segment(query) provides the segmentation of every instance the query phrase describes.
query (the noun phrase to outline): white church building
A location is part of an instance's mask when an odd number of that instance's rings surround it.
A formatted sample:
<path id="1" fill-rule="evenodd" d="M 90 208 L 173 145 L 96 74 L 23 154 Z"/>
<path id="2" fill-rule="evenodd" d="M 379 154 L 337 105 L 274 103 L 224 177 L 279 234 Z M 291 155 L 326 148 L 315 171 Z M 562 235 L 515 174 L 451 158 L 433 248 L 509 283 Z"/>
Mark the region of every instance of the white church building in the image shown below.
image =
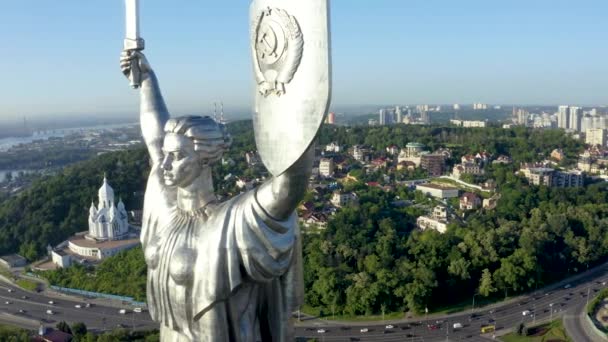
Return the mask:
<path id="1" fill-rule="evenodd" d="M 103 183 L 98 192 L 98 204 L 91 203 L 88 220 L 89 227 L 87 231 L 78 233 L 52 250 L 51 255 L 53 263 L 60 267 L 68 267 L 73 262 L 89 262 L 93 263 L 114 255 L 123 250 L 135 247 L 139 244 L 139 237 L 137 233 L 131 233 L 129 229 L 128 216 L 125 206 L 121 199 L 115 204 L 114 191 L 104 175 Z"/>
<path id="2" fill-rule="evenodd" d="M 116 206 L 114 202 L 114 191 L 107 182 L 106 178 L 104 175 L 103 183 L 98 192 L 99 202 L 97 208 L 92 201 L 89 211 L 89 220 L 88 218 L 89 230 L 85 238 L 98 241 L 110 241 L 123 239 L 128 234 L 129 228 L 127 220 L 128 215 L 121 198 Z"/>

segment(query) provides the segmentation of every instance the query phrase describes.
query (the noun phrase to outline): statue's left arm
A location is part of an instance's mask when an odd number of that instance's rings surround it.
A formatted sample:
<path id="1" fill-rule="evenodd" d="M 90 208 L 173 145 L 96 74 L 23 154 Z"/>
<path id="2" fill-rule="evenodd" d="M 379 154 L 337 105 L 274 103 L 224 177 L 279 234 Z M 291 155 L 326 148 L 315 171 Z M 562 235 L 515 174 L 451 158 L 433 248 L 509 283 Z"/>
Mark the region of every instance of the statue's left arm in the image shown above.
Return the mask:
<path id="1" fill-rule="evenodd" d="M 309 178 L 311 174 L 314 157 L 314 143 L 311 143 L 307 151 L 301 156 L 299 160 L 279 176 L 275 176 L 270 180 L 266 182 L 257 189 L 256 198 L 261 207 L 265 210 L 268 215 L 279 221 L 287 219 L 294 211 L 306 192 Z"/>

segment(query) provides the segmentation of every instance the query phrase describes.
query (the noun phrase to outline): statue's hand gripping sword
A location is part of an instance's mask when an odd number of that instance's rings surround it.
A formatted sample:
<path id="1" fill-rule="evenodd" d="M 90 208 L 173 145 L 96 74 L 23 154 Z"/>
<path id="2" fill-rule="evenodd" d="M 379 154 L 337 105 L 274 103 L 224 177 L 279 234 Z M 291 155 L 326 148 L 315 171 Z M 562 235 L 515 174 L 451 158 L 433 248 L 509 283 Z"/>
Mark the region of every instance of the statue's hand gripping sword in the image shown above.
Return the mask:
<path id="1" fill-rule="evenodd" d="M 124 49 L 131 54 L 135 51 L 140 51 L 144 49 L 145 44 L 139 33 L 139 0 L 125 0 L 126 10 L 126 32 L 124 42 Z M 130 83 L 132 88 L 139 88 L 141 81 L 141 71 L 139 67 L 139 60 L 134 58 L 131 62 L 130 75 L 129 74 Z"/>

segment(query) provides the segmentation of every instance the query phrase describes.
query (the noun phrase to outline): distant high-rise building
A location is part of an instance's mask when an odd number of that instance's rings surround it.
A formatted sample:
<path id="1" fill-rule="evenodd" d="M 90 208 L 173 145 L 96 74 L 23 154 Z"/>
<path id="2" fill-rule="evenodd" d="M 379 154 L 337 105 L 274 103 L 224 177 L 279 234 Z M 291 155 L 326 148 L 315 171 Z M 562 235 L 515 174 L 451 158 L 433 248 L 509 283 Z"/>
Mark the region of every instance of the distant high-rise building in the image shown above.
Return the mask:
<path id="1" fill-rule="evenodd" d="M 458 104 L 453 104 L 453 110 L 457 111 L 460 110 L 460 105 Z"/>
<path id="2" fill-rule="evenodd" d="M 378 120 L 379 125 L 387 125 L 388 121 L 387 118 L 387 114 L 385 110 L 386 109 L 380 109 L 379 112 L 379 122 Z"/>
<path id="3" fill-rule="evenodd" d="M 591 145 L 602 147 L 606 146 L 606 130 L 602 129 L 588 129 L 584 132 L 586 132 L 586 141 L 585 139 L 586 144 Z"/>
<path id="4" fill-rule="evenodd" d="M 599 122 L 598 127 L 594 127 L 597 128 L 604 129 L 608 129 L 608 118 L 604 115 L 599 117 Z"/>
<path id="5" fill-rule="evenodd" d="M 569 111 L 570 115 L 569 120 L 569 129 L 576 131 L 581 131 L 582 121 L 581 108 L 579 107 L 569 107 Z"/>
<path id="6" fill-rule="evenodd" d="M 421 121 L 423 124 L 427 124 L 427 125 L 431 123 L 430 115 L 428 111 L 424 111 L 422 112 L 421 113 Z"/>
<path id="7" fill-rule="evenodd" d="M 581 132 L 587 132 L 587 130 L 595 128 L 593 126 L 593 118 L 590 116 L 584 116 L 582 120 L 581 128 Z"/>
<path id="8" fill-rule="evenodd" d="M 329 112 L 326 119 L 325 123 L 328 124 L 335 124 L 335 113 L 333 112 Z"/>
<path id="9" fill-rule="evenodd" d="M 395 109 L 395 122 L 400 124 L 401 123 L 403 122 L 402 112 L 400 106 L 396 106 Z"/>
<path id="10" fill-rule="evenodd" d="M 557 120 L 558 124 L 558 128 L 567 129 L 569 128 L 569 116 L 570 118 L 569 111 L 569 107 L 565 105 L 561 105 L 558 107 Z"/>
<path id="11" fill-rule="evenodd" d="M 517 112 L 517 124 L 526 126 L 528 122 L 528 118 L 529 114 L 526 110 L 520 108 Z"/>

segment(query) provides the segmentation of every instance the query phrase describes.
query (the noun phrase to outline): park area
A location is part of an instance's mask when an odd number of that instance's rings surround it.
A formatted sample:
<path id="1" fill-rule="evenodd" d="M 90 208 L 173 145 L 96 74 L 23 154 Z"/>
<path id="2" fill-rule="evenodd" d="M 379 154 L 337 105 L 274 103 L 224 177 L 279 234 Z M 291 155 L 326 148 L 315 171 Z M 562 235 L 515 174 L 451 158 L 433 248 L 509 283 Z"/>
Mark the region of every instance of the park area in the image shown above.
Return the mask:
<path id="1" fill-rule="evenodd" d="M 540 325 L 527 328 L 527 335 L 522 333 L 521 335 L 515 332 L 502 336 L 500 339 L 505 342 L 573 342 L 567 335 L 562 323 L 561 319 Z M 524 333 L 526 332 L 524 328 Z"/>

